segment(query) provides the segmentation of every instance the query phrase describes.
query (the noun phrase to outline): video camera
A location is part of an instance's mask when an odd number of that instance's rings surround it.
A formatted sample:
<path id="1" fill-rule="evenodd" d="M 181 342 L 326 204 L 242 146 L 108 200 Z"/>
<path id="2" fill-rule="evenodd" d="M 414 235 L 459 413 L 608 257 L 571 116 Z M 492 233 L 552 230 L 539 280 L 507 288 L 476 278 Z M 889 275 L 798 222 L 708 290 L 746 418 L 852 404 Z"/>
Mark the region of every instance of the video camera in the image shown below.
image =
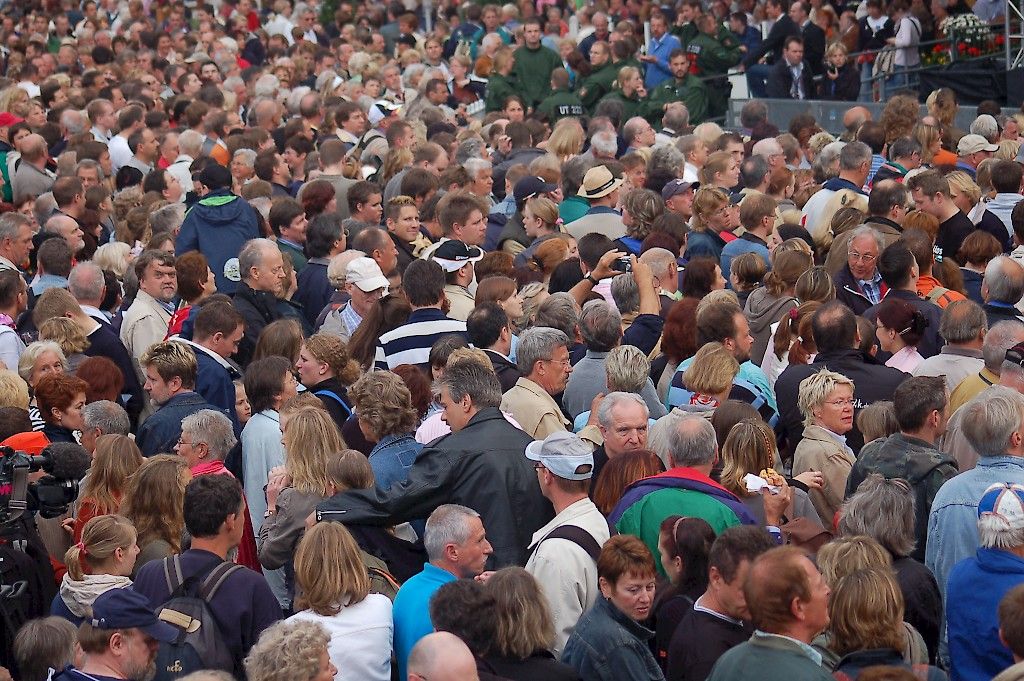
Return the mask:
<path id="1" fill-rule="evenodd" d="M 7 447 L 0 447 L 0 526 L 16 521 L 26 511 L 38 511 L 43 518 L 60 517 L 77 497 L 80 479 L 84 476 L 90 466 L 90 457 L 83 447 L 73 443 L 54 443 L 47 446 L 38 457 Z M 47 474 L 35 481 L 29 482 L 30 473 L 41 471 Z"/>

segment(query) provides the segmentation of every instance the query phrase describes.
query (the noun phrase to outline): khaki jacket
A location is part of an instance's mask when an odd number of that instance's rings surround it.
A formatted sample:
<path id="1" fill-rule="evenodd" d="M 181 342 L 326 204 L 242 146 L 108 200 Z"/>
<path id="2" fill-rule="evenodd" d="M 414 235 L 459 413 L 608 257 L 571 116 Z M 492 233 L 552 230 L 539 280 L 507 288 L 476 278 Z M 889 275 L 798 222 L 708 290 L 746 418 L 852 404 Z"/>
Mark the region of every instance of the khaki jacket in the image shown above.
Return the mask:
<path id="1" fill-rule="evenodd" d="M 832 527 L 834 518 L 843 501 L 848 477 L 855 461 L 855 456 L 825 429 L 816 425 L 805 426 L 802 439 L 795 450 L 793 465 L 793 476 L 812 470 L 823 473 L 824 483 L 822 490 L 810 490 L 809 495 L 825 527 Z"/>

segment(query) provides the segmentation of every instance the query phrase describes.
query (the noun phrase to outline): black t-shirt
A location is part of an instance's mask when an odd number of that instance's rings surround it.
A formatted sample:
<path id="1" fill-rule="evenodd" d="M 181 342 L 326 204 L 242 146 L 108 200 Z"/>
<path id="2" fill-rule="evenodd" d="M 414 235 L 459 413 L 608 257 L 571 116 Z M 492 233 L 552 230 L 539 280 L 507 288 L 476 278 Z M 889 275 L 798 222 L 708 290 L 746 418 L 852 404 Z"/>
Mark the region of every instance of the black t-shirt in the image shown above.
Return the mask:
<path id="1" fill-rule="evenodd" d="M 672 681 L 703 681 L 708 678 L 716 662 L 725 652 L 749 639 L 754 631 L 749 624 L 739 625 L 714 615 L 692 608 L 682 619 L 669 645 L 667 680 Z"/>
<path id="2" fill-rule="evenodd" d="M 957 254 L 964 241 L 976 228 L 966 214 L 958 210 L 955 214 L 940 224 L 935 246 L 936 257 L 941 256 L 947 258 L 957 259 Z"/>

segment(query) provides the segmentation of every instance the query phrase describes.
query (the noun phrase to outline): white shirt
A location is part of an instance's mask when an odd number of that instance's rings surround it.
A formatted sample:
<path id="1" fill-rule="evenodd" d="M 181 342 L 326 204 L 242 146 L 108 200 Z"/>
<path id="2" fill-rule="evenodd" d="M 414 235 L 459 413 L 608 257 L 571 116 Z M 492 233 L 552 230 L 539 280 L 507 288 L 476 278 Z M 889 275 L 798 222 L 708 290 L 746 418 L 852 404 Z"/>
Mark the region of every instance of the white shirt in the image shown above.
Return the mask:
<path id="1" fill-rule="evenodd" d="M 108 144 L 108 150 L 111 158 L 112 166 L 114 173 L 118 172 L 120 168 L 127 164 L 133 155 L 128 144 L 127 138 L 120 134 L 113 136 Z"/>
<path id="2" fill-rule="evenodd" d="M 384 595 L 371 593 L 363 601 L 343 608 L 336 616 L 323 616 L 308 610 L 303 610 L 289 617 L 287 621 L 310 621 L 321 625 L 330 635 L 328 650 L 331 661 L 339 671 L 339 677 L 362 681 L 391 681 L 391 659 L 393 647 L 393 634 L 392 601 Z"/>

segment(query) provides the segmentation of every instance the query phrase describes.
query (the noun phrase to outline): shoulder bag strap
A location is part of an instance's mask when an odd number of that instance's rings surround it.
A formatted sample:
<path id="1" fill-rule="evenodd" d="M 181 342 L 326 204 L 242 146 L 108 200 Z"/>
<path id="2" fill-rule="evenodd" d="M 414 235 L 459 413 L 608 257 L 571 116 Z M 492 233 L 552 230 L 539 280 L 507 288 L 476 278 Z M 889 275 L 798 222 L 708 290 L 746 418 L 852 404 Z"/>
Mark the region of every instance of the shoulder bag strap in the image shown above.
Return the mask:
<path id="1" fill-rule="evenodd" d="M 555 538 L 568 540 L 574 543 L 585 551 L 596 563 L 600 554 L 601 548 L 596 539 L 588 532 L 582 528 L 572 525 L 561 525 L 553 530 L 538 543 L 538 547 L 546 540 Z"/>
<path id="2" fill-rule="evenodd" d="M 224 582 L 233 574 L 238 571 L 244 568 L 239 565 L 226 561 L 214 568 L 204 579 L 199 591 L 199 597 L 204 601 L 208 603 L 215 595 Z"/>

